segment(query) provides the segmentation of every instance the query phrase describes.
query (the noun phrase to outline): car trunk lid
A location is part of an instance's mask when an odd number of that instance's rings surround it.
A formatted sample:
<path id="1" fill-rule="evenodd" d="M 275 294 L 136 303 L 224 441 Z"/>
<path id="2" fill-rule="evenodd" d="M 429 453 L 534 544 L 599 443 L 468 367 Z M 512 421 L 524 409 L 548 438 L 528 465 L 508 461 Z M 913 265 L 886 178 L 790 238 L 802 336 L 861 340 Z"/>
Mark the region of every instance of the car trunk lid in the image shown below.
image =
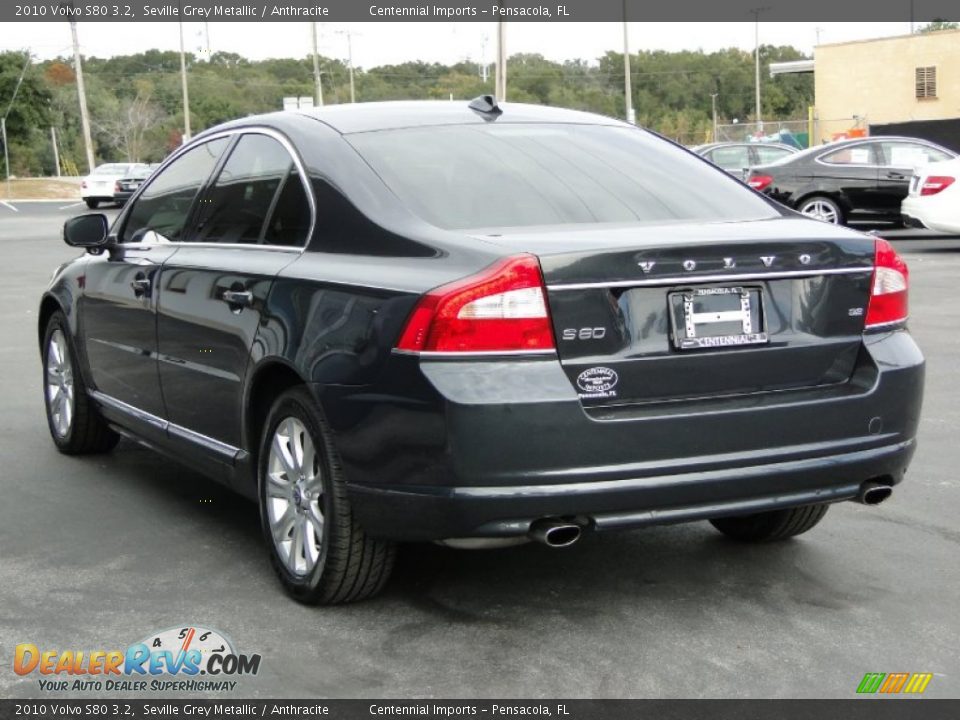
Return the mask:
<path id="1" fill-rule="evenodd" d="M 559 357 L 569 379 L 585 405 L 608 405 L 672 401 L 833 385 L 848 380 L 857 364 L 871 284 L 874 244 L 868 236 L 811 221 L 789 218 L 756 222 L 639 227 L 597 228 L 569 231 L 511 233 L 484 239 L 538 255 L 543 271 Z"/>

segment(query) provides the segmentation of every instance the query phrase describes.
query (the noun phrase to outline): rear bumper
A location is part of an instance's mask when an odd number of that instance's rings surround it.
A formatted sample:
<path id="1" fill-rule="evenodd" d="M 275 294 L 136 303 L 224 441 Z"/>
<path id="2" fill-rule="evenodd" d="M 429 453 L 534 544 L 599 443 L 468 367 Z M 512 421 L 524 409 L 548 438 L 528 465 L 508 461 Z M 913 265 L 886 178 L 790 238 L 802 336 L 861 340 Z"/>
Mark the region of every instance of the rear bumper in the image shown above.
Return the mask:
<path id="1" fill-rule="evenodd" d="M 850 500 L 856 497 L 862 480 L 877 479 L 892 485 L 900 481 L 914 451 L 914 441 L 858 452 L 764 465 L 618 480 L 555 485 L 399 489 L 363 486 L 353 487 L 352 500 L 366 529 L 372 534 L 409 541 L 472 537 L 508 537 L 526 535 L 533 521 L 546 517 L 566 517 L 597 531 L 627 529 L 767 511 L 810 504 Z"/>
<path id="2" fill-rule="evenodd" d="M 393 381 L 419 374 L 414 401 L 337 431 L 355 515 L 370 534 L 401 540 L 523 535 L 536 518 L 569 516 L 600 530 L 676 522 L 854 498 L 862 481 L 879 479 L 894 485 L 901 480 L 913 454 L 921 404 L 924 367 L 922 355 L 907 332 L 897 331 L 866 338 L 859 369 L 846 384 L 813 390 L 769 393 L 734 398 L 585 410 L 557 361 L 440 362 L 397 357 Z M 339 399 L 349 404 L 363 401 L 360 395 Z M 390 396 L 388 388 L 379 388 L 378 399 Z"/>

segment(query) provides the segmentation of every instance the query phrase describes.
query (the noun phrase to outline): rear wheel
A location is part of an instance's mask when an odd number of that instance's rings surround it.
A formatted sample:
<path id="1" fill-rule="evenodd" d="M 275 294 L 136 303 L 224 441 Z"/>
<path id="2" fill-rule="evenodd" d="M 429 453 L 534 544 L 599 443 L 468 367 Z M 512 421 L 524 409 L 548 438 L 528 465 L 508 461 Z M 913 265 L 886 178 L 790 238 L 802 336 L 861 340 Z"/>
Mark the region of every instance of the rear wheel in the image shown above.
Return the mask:
<path id="1" fill-rule="evenodd" d="M 50 317 L 44 337 L 43 351 L 44 395 L 48 424 L 53 441 L 61 452 L 68 454 L 89 454 L 109 451 L 117 444 L 119 437 L 108 425 L 88 395 L 69 339 L 69 330 L 63 312 L 57 311 Z"/>
<path id="2" fill-rule="evenodd" d="M 823 196 L 812 196 L 801 202 L 798 209 L 804 215 L 828 223 L 839 225 L 844 223 L 844 217 L 842 209 L 834 201 L 827 197 Z"/>
<path id="3" fill-rule="evenodd" d="M 783 540 L 806 532 L 818 524 L 829 509 L 827 503 L 741 516 L 718 518 L 709 521 L 717 530 L 734 539 L 747 542 L 765 542 Z"/>
<path id="4" fill-rule="evenodd" d="M 259 455 L 259 486 L 262 526 L 274 570 L 287 592 L 298 601 L 310 604 L 334 604 L 361 600 L 377 594 L 386 583 L 393 565 L 396 550 L 393 544 L 368 537 L 353 516 L 330 431 L 317 409 L 311 395 L 305 388 L 294 388 L 282 394 L 274 403 L 264 426 Z"/>
<path id="5" fill-rule="evenodd" d="M 86 204 L 89 209 L 94 209 L 98 208 L 100 202 L 98 199 L 88 198 L 84 200 Z"/>

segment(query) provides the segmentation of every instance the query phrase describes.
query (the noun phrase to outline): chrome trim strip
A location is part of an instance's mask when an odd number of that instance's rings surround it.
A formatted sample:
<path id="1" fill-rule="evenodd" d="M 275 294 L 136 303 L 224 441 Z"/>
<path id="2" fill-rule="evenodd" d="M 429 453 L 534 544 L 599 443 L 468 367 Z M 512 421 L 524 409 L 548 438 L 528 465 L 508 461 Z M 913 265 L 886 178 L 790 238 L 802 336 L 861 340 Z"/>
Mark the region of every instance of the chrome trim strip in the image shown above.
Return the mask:
<path id="1" fill-rule="evenodd" d="M 90 395 L 94 400 L 115 410 L 124 413 L 149 424 L 161 430 L 166 430 L 168 424 L 166 420 L 146 411 L 140 409 L 97 391 L 90 391 Z"/>
<path id="2" fill-rule="evenodd" d="M 240 449 L 230 445 L 170 422 L 153 414 L 135 407 L 98 391 L 89 391 L 90 396 L 99 403 L 151 425 L 158 429 L 203 447 L 226 457 L 231 460 L 235 459 L 241 451 Z"/>
<path id="3" fill-rule="evenodd" d="M 522 356 L 523 357 L 551 357 L 556 356 L 556 350 L 524 350 L 500 351 L 416 351 L 394 348 L 391 353 L 419 357 L 425 359 L 461 359 Z"/>
<path id="4" fill-rule="evenodd" d="M 734 282 L 758 280 L 769 280 L 836 275 L 872 273 L 874 269 L 873 265 L 853 268 L 831 268 L 816 270 L 788 271 L 765 273 L 757 273 L 675 276 L 651 279 L 640 279 L 624 281 L 562 284 L 547 284 L 547 290 L 573 290 L 603 288 L 688 285 L 706 282 Z"/>
<path id="5" fill-rule="evenodd" d="M 864 333 L 876 332 L 894 329 L 905 326 L 908 322 L 909 316 L 902 319 L 870 325 L 865 325 L 864 329 Z"/>
<path id="6" fill-rule="evenodd" d="M 239 453 L 239 449 L 210 437 L 206 436 L 174 423 L 168 423 L 167 431 L 171 434 L 204 447 L 214 452 L 228 457 L 232 459 Z"/>

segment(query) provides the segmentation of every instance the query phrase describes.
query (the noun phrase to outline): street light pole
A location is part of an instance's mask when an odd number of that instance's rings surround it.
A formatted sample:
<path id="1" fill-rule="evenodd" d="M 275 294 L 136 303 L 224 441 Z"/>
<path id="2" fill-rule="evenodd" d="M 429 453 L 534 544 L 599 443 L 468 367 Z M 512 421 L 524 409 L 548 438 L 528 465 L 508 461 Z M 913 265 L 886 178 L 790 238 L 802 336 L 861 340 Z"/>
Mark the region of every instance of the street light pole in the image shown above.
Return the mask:
<path id="1" fill-rule="evenodd" d="M 631 69 L 629 48 L 626 0 L 623 0 L 623 31 L 624 53 L 624 83 L 625 101 L 626 121 L 631 124 L 635 124 L 636 120 L 632 99 Z"/>
<path id="2" fill-rule="evenodd" d="M 321 73 L 319 65 L 318 51 L 317 22 L 311 22 L 311 30 L 313 57 L 313 68 L 315 83 L 316 102 L 319 107 L 324 105 Z"/>
<path id="3" fill-rule="evenodd" d="M 184 123 L 184 131 L 182 139 L 184 143 L 188 142 L 191 137 L 191 132 L 188 88 L 184 45 L 183 26 L 182 20 L 179 23 L 180 45 L 180 56 Z"/>
<path id="4" fill-rule="evenodd" d="M 761 13 L 769 9 L 769 7 L 760 7 L 749 10 L 749 12 L 754 15 L 755 23 L 755 120 L 757 124 L 758 130 L 762 132 L 763 126 L 761 115 L 760 65 L 759 21 L 759 17 Z"/>
<path id="5" fill-rule="evenodd" d="M 495 97 L 500 102 L 506 102 L 507 71 L 506 38 L 506 30 L 504 21 L 498 21 L 497 26 L 497 53 L 495 71 Z"/>

